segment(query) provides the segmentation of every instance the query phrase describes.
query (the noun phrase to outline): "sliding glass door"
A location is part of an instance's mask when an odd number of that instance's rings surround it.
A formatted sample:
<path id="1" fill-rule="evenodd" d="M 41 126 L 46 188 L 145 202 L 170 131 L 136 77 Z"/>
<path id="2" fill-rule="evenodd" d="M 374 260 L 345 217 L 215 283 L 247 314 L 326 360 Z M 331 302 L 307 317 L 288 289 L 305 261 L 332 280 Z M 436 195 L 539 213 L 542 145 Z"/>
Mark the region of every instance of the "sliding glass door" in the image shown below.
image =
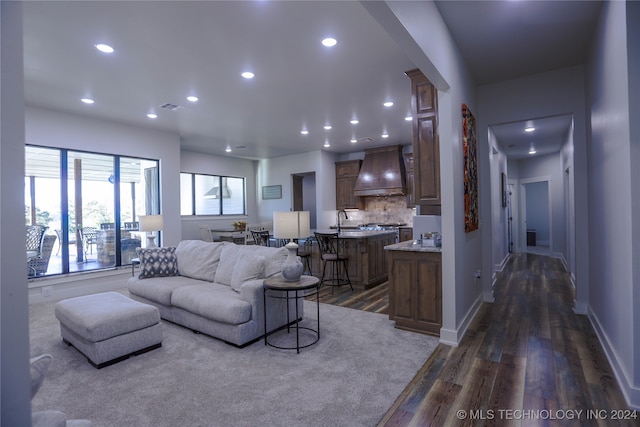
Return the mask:
<path id="1" fill-rule="evenodd" d="M 26 146 L 25 209 L 27 225 L 43 225 L 47 227 L 46 234 L 52 236 L 48 241 L 55 240 L 55 244 L 50 253 L 41 253 L 47 260 L 46 269 L 36 275 L 47 275 L 108 268 L 128 264 L 136 257 L 136 249 L 145 246 L 145 240 L 138 226 L 138 216 L 159 213 L 159 174 L 158 161 L 105 154 L 42 147 Z"/>

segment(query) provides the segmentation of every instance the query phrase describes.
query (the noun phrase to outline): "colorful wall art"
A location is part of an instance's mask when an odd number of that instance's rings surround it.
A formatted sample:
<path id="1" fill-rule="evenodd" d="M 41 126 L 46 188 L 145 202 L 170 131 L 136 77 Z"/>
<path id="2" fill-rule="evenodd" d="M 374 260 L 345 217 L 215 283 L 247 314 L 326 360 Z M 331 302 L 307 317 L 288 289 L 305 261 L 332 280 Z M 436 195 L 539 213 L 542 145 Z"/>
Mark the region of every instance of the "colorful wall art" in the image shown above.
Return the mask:
<path id="1" fill-rule="evenodd" d="M 463 142 L 464 166 L 464 197 L 465 219 L 465 232 L 470 232 L 478 229 L 479 219 L 478 188 L 478 172 L 477 149 L 476 121 L 466 104 L 462 104 Z"/>

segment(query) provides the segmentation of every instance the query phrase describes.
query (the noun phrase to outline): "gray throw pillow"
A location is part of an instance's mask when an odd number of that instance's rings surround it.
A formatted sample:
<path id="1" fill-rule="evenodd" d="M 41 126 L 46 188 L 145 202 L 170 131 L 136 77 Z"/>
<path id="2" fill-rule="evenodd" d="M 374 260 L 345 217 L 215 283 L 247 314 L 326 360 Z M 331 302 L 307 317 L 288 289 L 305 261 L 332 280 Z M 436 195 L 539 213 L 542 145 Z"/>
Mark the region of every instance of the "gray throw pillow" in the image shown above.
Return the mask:
<path id="1" fill-rule="evenodd" d="M 148 249 L 138 248 L 137 253 L 140 260 L 140 271 L 139 278 L 142 279 L 156 277 L 161 277 L 174 276 L 178 275 L 177 257 L 175 253 L 176 247 L 160 247 Z"/>

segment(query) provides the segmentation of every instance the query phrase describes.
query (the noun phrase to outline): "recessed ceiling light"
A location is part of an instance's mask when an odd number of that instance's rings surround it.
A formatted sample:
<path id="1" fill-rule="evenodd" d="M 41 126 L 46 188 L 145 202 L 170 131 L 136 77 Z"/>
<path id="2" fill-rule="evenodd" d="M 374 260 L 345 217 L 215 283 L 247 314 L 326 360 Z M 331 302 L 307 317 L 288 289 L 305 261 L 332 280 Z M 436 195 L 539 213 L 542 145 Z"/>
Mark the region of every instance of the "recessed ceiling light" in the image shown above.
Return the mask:
<path id="1" fill-rule="evenodd" d="M 528 153 L 529 154 L 531 155 L 536 154 L 536 151 L 534 147 L 531 147 Z"/>
<path id="2" fill-rule="evenodd" d="M 357 143 L 357 139 L 353 138 L 355 139 L 351 139 L 350 142 L 353 143 Z"/>
<path id="3" fill-rule="evenodd" d="M 94 104 L 95 101 L 93 99 L 89 98 L 82 98 L 81 101 L 82 102 L 86 104 Z"/>
<path id="4" fill-rule="evenodd" d="M 105 44 L 94 44 L 95 48 L 101 52 L 109 54 L 114 52 L 114 48 L 109 45 Z"/>
<path id="5" fill-rule="evenodd" d="M 254 78 L 255 74 L 254 73 L 249 71 L 246 71 L 242 73 L 241 76 L 246 79 L 250 79 Z"/>
<path id="6" fill-rule="evenodd" d="M 196 102 L 200 99 L 196 96 L 187 96 L 187 98 L 186 99 L 191 102 Z"/>
<path id="7" fill-rule="evenodd" d="M 159 116 L 157 114 L 153 113 L 148 113 L 147 116 L 149 119 L 155 119 Z"/>
<path id="8" fill-rule="evenodd" d="M 403 119 L 406 121 L 412 121 L 412 116 L 407 116 Z"/>
<path id="9" fill-rule="evenodd" d="M 355 124 L 354 125 L 359 123 L 359 120 L 355 119 L 354 119 L 350 121 L 351 124 Z"/>
<path id="10" fill-rule="evenodd" d="M 329 146 L 330 148 L 330 144 L 328 140 L 326 140 L 324 144 L 324 147 L 328 148 Z"/>
<path id="11" fill-rule="evenodd" d="M 335 38 L 327 37 L 322 40 L 322 44 L 327 47 L 332 47 L 336 45 L 337 44 L 337 40 Z"/>
<path id="12" fill-rule="evenodd" d="M 531 132 L 535 131 L 535 127 L 531 126 L 526 128 L 525 127 L 525 132 Z"/>
<path id="13" fill-rule="evenodd" d="M 385 101 L 383 105 L 386 107 L 390 107 L 394 105 L 395 104 L 391 101 L 387 101 L 386 103 Z"/>
<path id="14" fill-rule="evenodd" d="M 301 133 L 303 135 L 308 135 L 309 133 L 309 131 L 307 130 L 301 130 L 300 134 Z"/>
<path id="15" fill-rule="evenodd" d="M 228 147 L 224 150 L 227 152 L 231 152 L 232 151 L 231 147 Z"/>
<path id="16" fill-rule="evenodd" d="M 325 125 L 324 128 L 326 130 L 331 130 L 332 128 L 332 126 L 330 125 Z"/>
<path id="17" fill-rule="evenodd" d="M 390 136 L 386 133 L 384 133 L 380 136 L 383 138 L 387 138 Z"/>

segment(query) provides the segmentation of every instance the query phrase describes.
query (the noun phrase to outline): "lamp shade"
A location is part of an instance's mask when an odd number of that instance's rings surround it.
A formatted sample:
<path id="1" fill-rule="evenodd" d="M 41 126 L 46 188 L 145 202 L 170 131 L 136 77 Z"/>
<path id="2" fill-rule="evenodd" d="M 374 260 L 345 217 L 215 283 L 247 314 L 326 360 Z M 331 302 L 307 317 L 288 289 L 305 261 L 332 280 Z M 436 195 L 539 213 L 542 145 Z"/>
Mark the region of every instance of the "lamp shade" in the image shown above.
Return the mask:
<path id="1" fill-rule="evenodd" d="M 309 211 L 294 211 L 292 212 L 274 212 L 273 222 L 274 226 L 274 237 L 280 239 L 297 239 L 310 236 L 310 216 Z"/>
<path id="2" fill-rule="evenodd" d="M 139 230 L 147 232 L 154 231 L 158 231 L 163 229 L 163 219 L 162 215 L 146 215 L 144 216 L 139 216 Z"/>
<path id="3" fill-rule="evenodd" d="M 296 239 L 309 237 L 310 231 L 310 216 L 308 211 L 295 211 L 293 212 L 274 212 L 274 237 L 278 239 Z M 298 281 L 303 271 L 303 266 L 297 254 L 298 245 L 292 241 L 285 246 L 288 251 L 288 256 L 282 266 L 282 276 L 285 281 Z"/>

